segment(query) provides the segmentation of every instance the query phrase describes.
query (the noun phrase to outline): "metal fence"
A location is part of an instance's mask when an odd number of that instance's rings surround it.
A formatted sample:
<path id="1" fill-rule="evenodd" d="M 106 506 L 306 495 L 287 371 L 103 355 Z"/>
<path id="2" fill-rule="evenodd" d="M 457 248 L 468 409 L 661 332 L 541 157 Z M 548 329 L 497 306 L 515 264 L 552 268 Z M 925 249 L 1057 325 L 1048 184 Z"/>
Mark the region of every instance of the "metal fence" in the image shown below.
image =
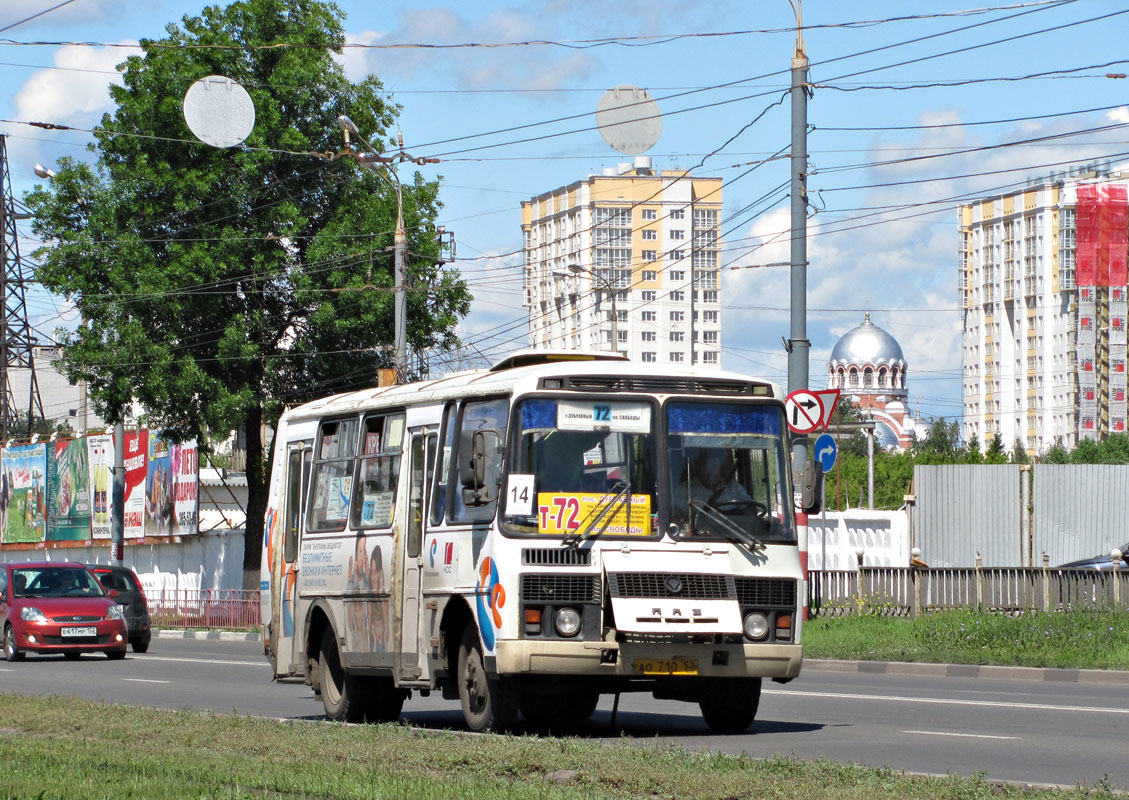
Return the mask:
<path id="1" fill-rule="evenodd" d="M 255 590 L 207 589 L 160 589 L 146 593 L 152 626 L 156 628 L 219 628 L 237 630 L 251 630 L 260 626 L 260 592 Z"/>
<path id="2" fill-rule="evenodd" d="M 901 616 L 954 608 L 979 608 L 998 612 L 1063 611 L 1087 609 L 1125 609 L 1129 602 L 1129 570 L 1026 568 L 864 568 L 856 570 L 810 572 L 808 583 L 808 601 L 811 616 L 840 616 L 859 613 Z"/>

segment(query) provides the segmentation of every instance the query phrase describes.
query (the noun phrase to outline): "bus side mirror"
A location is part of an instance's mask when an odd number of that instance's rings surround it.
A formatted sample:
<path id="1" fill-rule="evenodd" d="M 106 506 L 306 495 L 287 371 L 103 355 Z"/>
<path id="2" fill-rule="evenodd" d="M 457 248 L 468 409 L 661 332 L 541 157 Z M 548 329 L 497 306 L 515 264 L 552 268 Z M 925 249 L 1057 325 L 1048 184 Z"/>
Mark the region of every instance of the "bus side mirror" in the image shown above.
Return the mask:
<path id="1" fill-rule="evenodd" d="M 823 481 L 823 473 L 821 465 L 817 462 L 809 460 L 804 463 L 801 473 L 800 480 L 801 508 L 806 514 L 815 514 L 820 512 Z"/>
<path id="2" fill-rule="evenodd" d="M 459 467 L 459 475 L 464 506 L 473 507 L 484 505 L 494 500 L 496 496 L 496 487 L 492 487 L 488 477 L 490 473 L 496 473 L 496 461 L 490 456 L 497 453 L 498 435 L 493 431 L 461 431 L 460 435 L 459 450 L 460 454 Z"/>

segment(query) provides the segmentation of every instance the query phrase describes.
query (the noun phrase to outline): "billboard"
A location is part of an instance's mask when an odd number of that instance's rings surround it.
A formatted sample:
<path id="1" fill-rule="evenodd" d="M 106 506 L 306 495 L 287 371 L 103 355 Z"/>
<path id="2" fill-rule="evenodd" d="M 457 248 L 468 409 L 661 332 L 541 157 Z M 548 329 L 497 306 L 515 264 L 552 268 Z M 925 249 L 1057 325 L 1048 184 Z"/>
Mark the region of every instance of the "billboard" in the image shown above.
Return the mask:
<path id="1" fill-rule="evenodd" d="M 12 446 L 4 449 L 0 462 L 3 473 L 0 477 L 0 501 L 4 543 L 36 543 L 45 541 L 47 530 L 48 492 L 49 486 L 47 468 L 47 443 Z"/>
<path id="2" fill-rule="evenodd" d="M 0 544 L 40 545 L 49 542 L 110 540 L 113 514 L 113 482 L 114 438 L 108 434 L 96 434 L 80 438 L 0 447 Z M 178 445 L 161 439 L 157 433 L 142 429 L 126 433 L 124 441 L 125 487 L 124 538 L 135 539 L 198 534 L 198 448 L 195 440 Z"/>
<path id="3" fill-rule="evenodd" d="M 82 439 L 55 441 L 54 446 L 54 481 L 55 489 L 50 507 L 51 511 L 48 527 L 49 538 L 53 540 L 86 540 L 91 538 L 91 515 L 92 511 L 87 446 Z"/>

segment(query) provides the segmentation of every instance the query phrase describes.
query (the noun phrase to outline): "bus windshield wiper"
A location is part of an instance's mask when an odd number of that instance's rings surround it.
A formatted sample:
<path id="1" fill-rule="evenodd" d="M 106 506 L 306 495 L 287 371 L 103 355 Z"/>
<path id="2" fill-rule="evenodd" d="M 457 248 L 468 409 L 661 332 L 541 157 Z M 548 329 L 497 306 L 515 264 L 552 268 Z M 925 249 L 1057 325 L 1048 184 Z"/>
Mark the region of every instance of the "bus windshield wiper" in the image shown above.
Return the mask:
<path id="1" fill-rule="evenodd" d="M 618 507 L 626 501 L 630 494 L 630 483 L 626 480 L 620 480 L 610 488 L 616 493 L 612 499 L 601 508 L 584 528 L 583 532 L 570 534 L 562 539 L 562 547 L 578 547 L 580 543 L 590 538 L 600 535 L 614 516 Z"/>
<path id="2" fill-rule="evenodd" d="M 745 530 L 727 517 L 717 509 L 703 500 L 692 498 L 688 500 L 691 509 L 703 516 L 714 525 L 720 535 L 729 540 L 746 547 L 754 554 L 766 550 L 766 545 L 751 533 Z"/>

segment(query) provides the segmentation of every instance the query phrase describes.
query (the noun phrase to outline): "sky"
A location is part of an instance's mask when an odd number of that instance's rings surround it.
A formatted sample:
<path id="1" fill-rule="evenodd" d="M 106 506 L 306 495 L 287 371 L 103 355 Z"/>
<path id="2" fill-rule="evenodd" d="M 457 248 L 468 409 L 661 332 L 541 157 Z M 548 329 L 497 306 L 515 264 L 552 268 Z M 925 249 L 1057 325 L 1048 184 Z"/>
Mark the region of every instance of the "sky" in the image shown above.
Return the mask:
<path id="1" fill-rule="evenodd" d="M 398 122 L 409 154 L 440 159 L 419 169 L 426 178 L 442 178 L 440 223 L 455 233 L 458 268 L 476 299 L 458 331 L 466 346 L 459 363 L 476 366 L 528 345 L 528 311 L 521 306 L 521 202 L 630 159 L 607 146 L 595 125 L 596 104 L 610 87 L 627 84 L 646 88 L 663 113 L 661 137 L 648 152 L 656 169 L 683 169 L 724 180 L 722 367 L 786 383 L 790 279 L 788 246 L 790 109 L 787 93 L 797 20 L 789 0 L 620 0 L 612 6 L 592 0 L 400 3 L 342 0 L 348 46 L 339 58 L 351 80 L 375 73 L 400 111 Z M 899 340 L 908 363 L 910 404 L 926 417 L 961 418 L 957 205 L 976 198 L 1009 192 L 1072 164 L 1101 160 L 1129 163 L 1129 80 L 1117 74 L 1129 72 L 1129 9 L 1108 0 L 1048 0 L 977 5 L 989 0 L 875 1 L 803 0 L 804 43 L 810 65 L 807 312 L 810 386 L 826 386 L 826 362 L 837 339 L 870 315 Z M 6 134 L 13 193 L 19 198 L 37 182 L 33 167 L 84 155 L 89 134 L 30 126 L 32 121 L 91 128 L 112 108 L 107 89 L 128 49 L 104 46 L 162 37 L 166 24 L 199 14 L 205 3 L 165 0 L 26 0 L 0 4 L 0 133 Z M 28 313 L 41 338 L 75 321 L 62 299 L 32 292 Z M 27 222 L 19 229 L 21 254 L 37 248 Z"/>

